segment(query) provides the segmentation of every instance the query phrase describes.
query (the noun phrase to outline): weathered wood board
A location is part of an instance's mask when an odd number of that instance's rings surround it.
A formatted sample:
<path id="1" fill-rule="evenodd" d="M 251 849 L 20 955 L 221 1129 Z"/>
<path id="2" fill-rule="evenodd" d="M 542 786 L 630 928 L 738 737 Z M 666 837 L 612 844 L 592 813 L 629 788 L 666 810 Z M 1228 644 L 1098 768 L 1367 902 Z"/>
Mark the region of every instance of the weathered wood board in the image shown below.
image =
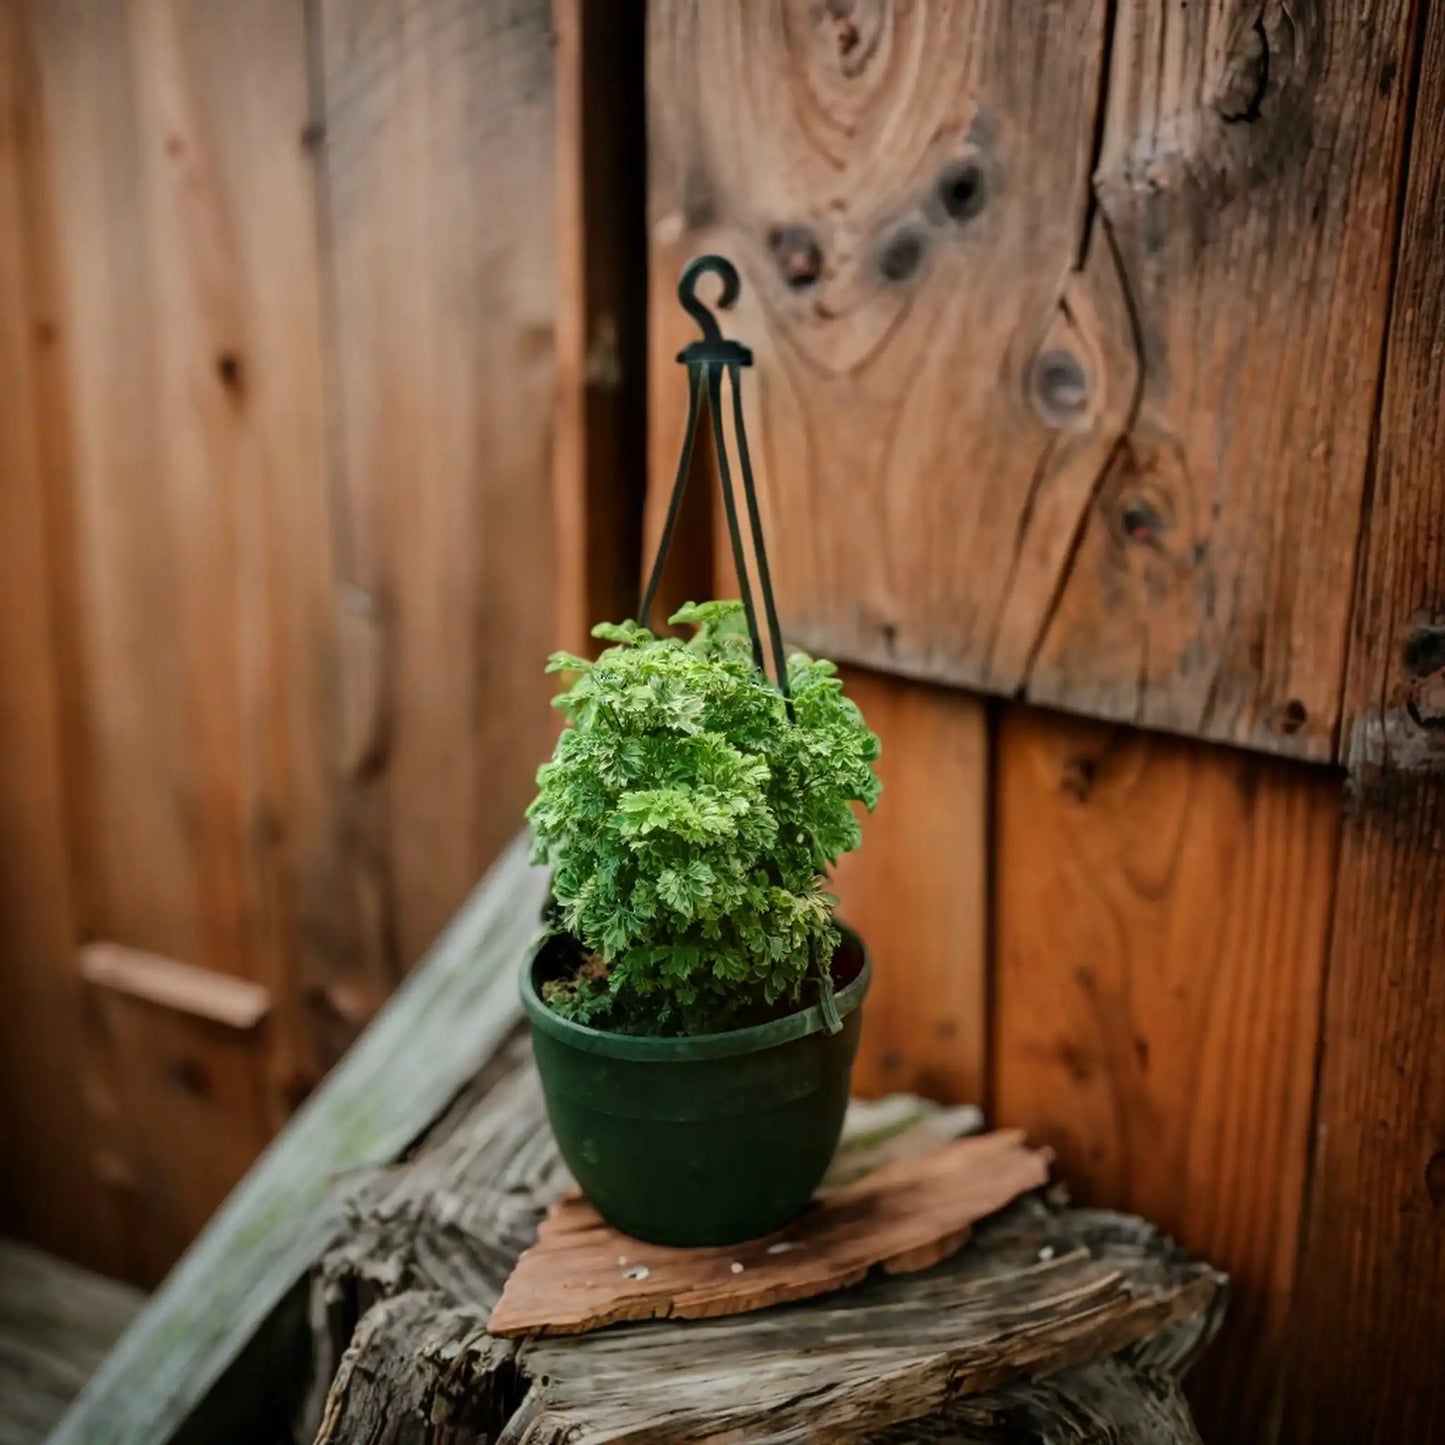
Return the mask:
<path id="1" fill-rule="evenodd" d="M 1021 1131 L 999 1131 L 961 1140 L 888 1163 L 850 1184 L 820 1192 L 813 1206 L 789 1226 L 764 1237 L 729 1246 L 684 1249 L 645 1244 L 611 1228 L 584 1197 L 572 1192 L 553 1204 L 539 1227 L 537 1242 L 522 1255 L 488 1321 L 488 1332 L 498 1336 L 580 1335 L 619 1322 L 661 1319 L 700 1319 L 739 1314 L 836 1291 L 861 1281 L 875 1268 L 890 1276 L 927 1269 L 960 1249 L 978 1221 L 1047 1182 L 1049 1155 L 1028 1147 Z"/>
<path id="2" fill-rule="evenodd" d="M 1343 754 L 1351 773 L 1351 794 L 1335 884 L 1311 1189 L 1306 1216 L 1289 1418 L 1300 1445 L 1332 1441 L 1387 1442 L 1445 1438 L 1445 1049 L 1445 529 L 1445 266 L 1441 243 L 1445 222 L 1445 11 L 1428 6 L 1363 563 L 1355 606 Z"/>
<path id="3" fill-rule="evenodd" d="M 143 1297 L 136 1290 L 0 1237 L 0 1438 L 0 1445 L 43 1445 L 77 1393 L 138 1311 Z"/>
<path id="4" fill-rule="evenodd" d="M 1014 707 L 1002 719 L 997 753 L 996 998 L 996 1107 L 998 1119 L 1057 1149 L 1061 1172 L 1086 1200 L 1139 1211 L 1228 1271 L 1235 1293 L 1223 1337 L 1202 1370 L 1197 1403 L 1207 1438 L 1237 1439 L 1277 1416 L 1292 1327 L 1301 1212 L 1306 1198 L 1314 1066 L 1338 831 L 1339 781 L 1328 774 L 1273 760 Z"/>
<path id="5" fill-rule="evenodd" d="M 1020 6 L 668 0 L 651 8 L 650 65 L 653 305 L 665 304 L 680 258 L 705 248 L 726 251 L 742 270 L 745 296 L 729 326 L 757 351 L 750 416 L 783 618 L 801 643 L 857 662 L 1272 751 L 1329 758 L 1339 715 L 1346 629 L 1390 264 L 1393 214 L 1406 111 L 1413 7 L 1404 0 L 1375 0 L 1363 7 L 1071 0 L 1040 12 Z"/>

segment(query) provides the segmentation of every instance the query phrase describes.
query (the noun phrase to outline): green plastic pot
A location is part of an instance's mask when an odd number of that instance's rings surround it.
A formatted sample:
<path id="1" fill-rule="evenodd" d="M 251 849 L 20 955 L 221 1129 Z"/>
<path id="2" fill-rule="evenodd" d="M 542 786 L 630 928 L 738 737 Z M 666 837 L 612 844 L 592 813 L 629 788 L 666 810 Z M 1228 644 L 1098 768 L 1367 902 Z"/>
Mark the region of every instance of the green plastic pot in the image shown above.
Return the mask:
<path id="1" fill-rule="evenodd" d="M 755 1238 L 787 1224 L 805 1207 L 828 1167 L 839 1140 L 861 1025 L 861 1006 L 872 976 L 867 950 L 859 935 L 845 925 L 833 976 L 848 981 L 835 994 L 842 1030 L 830 1034 L 817 1006 L 747 1029 L 678 1038 L 637 1037 L 592 1029 L 562 1019 L 547 1006 L 538 991 L 550 965 L 546 945 L 527 959 L 520 987 L 550 1121 L 562 1156 L 586 1196 L 612 1225 L 634 1238 L 669 1245 L 720 1245 Z"/>

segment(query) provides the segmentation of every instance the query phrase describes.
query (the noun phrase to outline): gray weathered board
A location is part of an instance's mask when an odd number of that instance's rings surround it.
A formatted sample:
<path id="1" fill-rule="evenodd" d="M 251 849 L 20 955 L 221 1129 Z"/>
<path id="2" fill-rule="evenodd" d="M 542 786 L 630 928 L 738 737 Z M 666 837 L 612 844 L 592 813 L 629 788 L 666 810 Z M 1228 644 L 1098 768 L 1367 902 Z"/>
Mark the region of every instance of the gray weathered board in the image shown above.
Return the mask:
<path id="1" fill-rule="evenodd" d="M 47 1438 L 69 1405 L 139 1309 L 143 1297 L 137 1290 L 11 1240 L 0 1238 L 0 1445 L 36 1445 Z"/>

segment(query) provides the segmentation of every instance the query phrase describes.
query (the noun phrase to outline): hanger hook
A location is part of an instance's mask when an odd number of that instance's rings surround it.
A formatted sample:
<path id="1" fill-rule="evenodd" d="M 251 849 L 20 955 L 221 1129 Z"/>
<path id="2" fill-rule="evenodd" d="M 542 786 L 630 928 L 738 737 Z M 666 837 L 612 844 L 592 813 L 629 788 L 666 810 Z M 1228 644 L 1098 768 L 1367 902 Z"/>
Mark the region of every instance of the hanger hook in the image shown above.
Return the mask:
<path id="1" fill-rule="evenodd" d="M 736 301 L 740 293 L 740 279 L 735 267 L 728 259 L 716 254 L 704 254 L 693 259 L 682 271 L 677 290 L 679 301 L 700 327 L 705 341 L 714 342 L 722 340 L 721 332 L 711 309 L 697 297 L 696 290 L 699 280 L 707 273 L 714 273 L 721 279 L 722 291 L 715 305 L 722 309 L 729 309 Z"/>

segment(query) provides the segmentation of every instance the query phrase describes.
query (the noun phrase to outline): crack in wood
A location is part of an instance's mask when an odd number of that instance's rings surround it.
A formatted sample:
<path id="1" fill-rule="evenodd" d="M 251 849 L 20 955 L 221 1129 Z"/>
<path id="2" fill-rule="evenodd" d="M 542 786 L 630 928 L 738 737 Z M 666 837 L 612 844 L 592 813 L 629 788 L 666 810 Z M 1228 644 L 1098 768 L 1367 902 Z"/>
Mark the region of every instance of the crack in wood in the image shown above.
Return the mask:
<path id="1" fill-rule="evenodd" d="M 1136 367 L 1129 398 L 1116 440 L 1094 478 L 1086 498 L 1078 511 L 1074 528 L 1057 573 L 1057 579 L 1039 623 L 1021 675 L 1022 679 L 1015 695 L 1027 698 L 1039 655 L 1047 639 L 1075 568 L 1088 526 L 1106 481 L 1133 433 L 1141 410 L 1146 379 L 1142 321 L 1120 249 L 1106 208 L 1097 201 L 1093 214 L 1106 238 L 1110 260 L 1128 317 Z"/>

